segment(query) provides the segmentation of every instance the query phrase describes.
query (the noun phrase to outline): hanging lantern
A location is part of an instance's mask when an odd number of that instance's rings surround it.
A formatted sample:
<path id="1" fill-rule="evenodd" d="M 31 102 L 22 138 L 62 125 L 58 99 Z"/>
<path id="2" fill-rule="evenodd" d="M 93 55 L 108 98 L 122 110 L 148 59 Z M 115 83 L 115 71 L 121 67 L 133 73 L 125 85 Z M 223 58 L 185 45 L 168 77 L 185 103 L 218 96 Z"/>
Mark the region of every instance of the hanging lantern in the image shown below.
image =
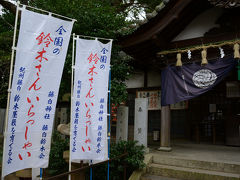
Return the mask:
<path id="1" fill-rule="evenodd" d="M 207 57 L 207 52 L 205 48 L 201 51 L 202 60 L 201 65 L 205 65 L 208 64 Z"/>
<path id="2" fill-rule="evenodd" d="M 182 53 L 177 53 L 177 59 L 176 66 L 180 67 L 181 65 L 182 67 L 181 54 Z"/>

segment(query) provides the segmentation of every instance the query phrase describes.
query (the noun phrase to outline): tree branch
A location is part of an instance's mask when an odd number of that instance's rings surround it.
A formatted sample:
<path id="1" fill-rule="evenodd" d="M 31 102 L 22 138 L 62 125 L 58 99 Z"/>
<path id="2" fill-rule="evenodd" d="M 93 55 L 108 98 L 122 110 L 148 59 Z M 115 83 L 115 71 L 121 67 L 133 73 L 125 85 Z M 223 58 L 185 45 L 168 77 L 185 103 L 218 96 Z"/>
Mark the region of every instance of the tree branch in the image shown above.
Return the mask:
<path id="1" fill-rule="evenodd" d="M 8 10 L 14 14 L 16 13 L 16 5 L 13 4 L 5 0 L 0 0 L 0 5 L 1 5 L 6 9 Z"/>

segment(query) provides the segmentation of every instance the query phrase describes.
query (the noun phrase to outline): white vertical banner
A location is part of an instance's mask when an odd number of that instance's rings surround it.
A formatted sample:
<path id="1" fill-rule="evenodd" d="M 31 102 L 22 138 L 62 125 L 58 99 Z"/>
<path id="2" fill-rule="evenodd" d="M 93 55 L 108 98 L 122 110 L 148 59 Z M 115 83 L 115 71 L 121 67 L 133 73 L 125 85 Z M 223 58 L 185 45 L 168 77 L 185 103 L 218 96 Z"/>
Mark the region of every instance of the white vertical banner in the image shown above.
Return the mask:
<path id="1" fill-rule="evenodd" d="M 21 20 L 19 36 L 16 51 L 16 58 L 12 85 L 8 118 L 8 127 L 5 135 L 4 158 L 2 173 L 3 177 L 15 171 L 27 168 L 44 168 L 48 167 L 52 129 L 55 110 L 61 78 L 71 33 L 73 24 L 73 21 L 66 21 L 47 15 L 40 14 L 29 11 L 23 8 L 21 15 Z"/>
<path id="2" fill-rule="evenodd" d="M 76 43 L 76 52 L 75 67 L 74 84 L 72 106 L 72 115 L 70 143 L 71 161 L 79 162 L 79 160 L 102 160 L 106 159 L 107 151 L 107 107 L 108 87 L 110 64 L 112 41 L 108 43 L 104 44 L 97 40 L 86 40 L 77 38 Z"/>

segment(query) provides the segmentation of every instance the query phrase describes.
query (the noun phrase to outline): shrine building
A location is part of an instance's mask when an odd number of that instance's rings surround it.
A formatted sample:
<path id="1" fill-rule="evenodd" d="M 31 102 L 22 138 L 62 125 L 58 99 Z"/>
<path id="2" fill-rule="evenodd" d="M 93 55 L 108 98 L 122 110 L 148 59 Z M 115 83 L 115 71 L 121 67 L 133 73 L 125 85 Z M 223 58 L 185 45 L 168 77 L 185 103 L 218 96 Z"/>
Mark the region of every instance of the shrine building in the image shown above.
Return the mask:
<path id="1" fill-rule="evenodd" d="M 128 139 L 133 138 L 135 132 L 134 128 L 136 119 L 136 100 L 139 98 L 148 98 L 147 113 L 147 126 L 143 126 L 138 129 L 139 133 L 147 131 L 147 145 L 157 145 L 161 149 L 171 150 L 171 141 L 182 140 L 199 143 L 205 143 L 235 146 L 240 146 L 240 84 L 237 65 L 216 85 L 208 90 L 208 91 L 193 98 L 173 104 L 164 106 L 161 105 L 162 80 L 161 73 L 169 66 L 176 66 L 177 55 L 180 51 L 181 68 L 188 64 L 197 63 L 201 64 L 203 58 L 202 51 L 207 47 L 207 54 L 205 54 L 207 60 L 207 64 L 219 59 L 234 56 L 234 45 L 238 43 L 240 36 L 240 2 L 236 0 L 234 1 L 196 0 L 165 0 L 151 13 L 146 16 L 146 20 L 136 25 L 135 30 L 130 34 L 121 38 L 120 43 L 123 48 L 124 52 L 134 58 L 133 62 L 134 72 L 131 78 L 126 82 L 128 91 L 128 101 L 125 103 L 128 108 Z"/>

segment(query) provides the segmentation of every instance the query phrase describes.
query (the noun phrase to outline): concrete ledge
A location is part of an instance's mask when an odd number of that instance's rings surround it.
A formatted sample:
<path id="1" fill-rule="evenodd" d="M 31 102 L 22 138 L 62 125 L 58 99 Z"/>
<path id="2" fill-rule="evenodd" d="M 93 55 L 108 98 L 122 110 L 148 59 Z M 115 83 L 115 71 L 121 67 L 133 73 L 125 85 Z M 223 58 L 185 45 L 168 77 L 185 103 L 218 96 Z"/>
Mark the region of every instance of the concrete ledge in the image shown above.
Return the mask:
<path id="1" fill-rule="evenodd" d="M 159 151 L 163 151 L 168 152 L 172 151 L 172 148 L 170 147 L 162 147 L 158 148 Z"/>
<path id="2" fill-rule="evenodd" d="M 240 178 L 240 174 L 227 173 L 214 171 L 204 170 L 196 169 L 181 167 L 164 165 L 156 164 L 151 164 L 149 167 L 149 174 L 153 175 L 157 175 L 169 177 L 182 179 L 189 180 L 239 180 Z"/>
<path id="3" fill-rule="evenodd" d="M 201 160 L 192 159 L 184 157 L 173 157 L 160 154 L 153 154 L 153 163 L 157 164 L 174 166 L 190 168 L 195 169 L 199 169 L 215 171 L 230 173 L 240 173 L 240 163 L 236 163 L 234 162 L 228 163 L 222 162 L 206 161 L 209 159 L 205 159 L 205 161 Z"/>
<path id="4" fill-rule="evenodd" d="M 144 174 L 143 171 L 144 170 L 138 170 L 134 171 L 128 180 L 140 180 L 141 176 Z"/>
<path id="5" fill-rule="evenodd" d="M 146 167 L 142 168 L 144 169 L 134 171 L 131 176 L 130 176 L 128 180 L 140 180 L 141 176 L 147 172 L 147 167 L 148 165 L 152 163 L 153 159 L 153 154 L 146 154 L 144 158 L 144 162 L 146 166 Z"/>

